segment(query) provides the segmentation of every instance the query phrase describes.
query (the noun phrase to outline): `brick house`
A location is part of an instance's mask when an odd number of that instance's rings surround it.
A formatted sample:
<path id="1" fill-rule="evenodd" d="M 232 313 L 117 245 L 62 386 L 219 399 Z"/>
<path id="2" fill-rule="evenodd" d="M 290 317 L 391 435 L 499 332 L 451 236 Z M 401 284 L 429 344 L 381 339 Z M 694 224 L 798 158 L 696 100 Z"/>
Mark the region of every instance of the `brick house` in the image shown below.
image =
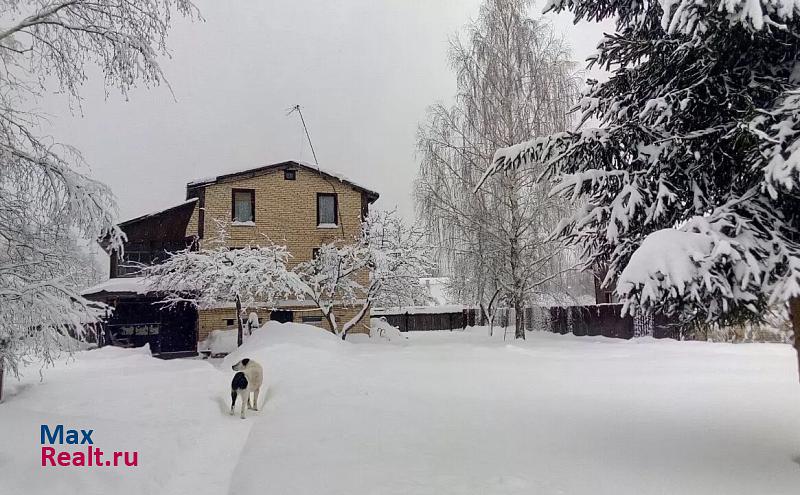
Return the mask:
<path id="1" fill-rule="evenodd" d="M 196 353 L 196 343 L 205 339 L 212 330 L 235 328 L 237 312 L 231 303 L 197 310 L 187 306 L 168 311 L 157 308 L 158 295 L 149 290 L 145 281 L 137 277 L 129 262 L 156 263 L 165 259 L 170 251 L 205 248 L 216 238 L 218 220 L 227 224 L 228 247 L 243 247 L 263 242 L 265 236 L 276 243 L 285 245 L 292 255 L 291 265 L 310 260 L 320 245 L 337 240 L 351 241 L 359 235 L 363 218 L 379 194 L 347 179 L 302 162 L 288 161 L 188 182 L 186 189 L 186 201 L 175 206 L 118 224 L 127 236 L 122 259 L 114 252 L 110 253 L 110 280 L 84 291 L 84 297 L 105 302 L 115 308 L 107 323 L 108 335 L 112 342 L 122 345 L 150 345 L 153 353 L 166 357 Z M 259 318 L 307 323 L 330 329 L 327 322 L 313 305 L 303 301 L 282 301 L 275 307 L 256 308 Z M 338 322 L 353 318 L 358 308 L 340 307 L 334 311 Z"/>

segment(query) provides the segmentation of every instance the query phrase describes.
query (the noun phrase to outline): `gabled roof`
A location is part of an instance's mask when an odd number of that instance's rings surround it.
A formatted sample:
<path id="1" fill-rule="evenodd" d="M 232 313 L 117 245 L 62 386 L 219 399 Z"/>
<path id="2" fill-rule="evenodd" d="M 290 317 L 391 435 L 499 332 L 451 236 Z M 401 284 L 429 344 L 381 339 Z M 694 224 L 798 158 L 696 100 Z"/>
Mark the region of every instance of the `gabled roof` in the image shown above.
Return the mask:
<path id="1" fill-rule="evenodd" d="M 120 223 L 118 225 L 119 227 L 123 227 L 158 215 L 185 207 L 198 201 L 198 198 L 192 198 L 177 205 L 172 206 L 161 210 L 136 217 Z"/>
<path id="2" fill-rule="evenodd" d="M 276 169 L 293 168 L 305 169 L 315 173 L 319 173 L 328 177 L 339 181 L 352 187 L 357 190 L 366 194 L 370 203 L 378 199 L 379 193 L 355 182 L 340 174 L 322 169 L 306 162 L 293 160 L 262 166 L 229 172 L 215 176 L 208 177 L 197 179 L 187 183 L 187 189 L 191 189 L 247 175 L 259 175 Z"/>

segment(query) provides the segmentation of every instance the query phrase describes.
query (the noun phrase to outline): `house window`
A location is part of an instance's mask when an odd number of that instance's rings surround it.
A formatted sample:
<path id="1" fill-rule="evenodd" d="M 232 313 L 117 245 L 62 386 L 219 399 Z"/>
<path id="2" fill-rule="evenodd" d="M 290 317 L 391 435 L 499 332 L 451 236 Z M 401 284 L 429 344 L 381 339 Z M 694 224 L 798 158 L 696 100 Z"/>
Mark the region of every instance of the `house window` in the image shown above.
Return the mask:
<path id="1" fill-rule="evenodd" d="M 255 191 L 251 189 L 232 189 L 232 220 L 235 222 L 254 222 L 255 218 Z"/>
<path id="2" fill-rule="evenodd" d="M 226 326 L 228 326 L 229 327 L 234 325 L 234 319 L 226 319 L 225 322 Z"/>
<path id="3" fill-rule="evenodd" d="M 284 170 L 284 179 L 287 180 L 296 180 L 296 170 Z"/>
<path id="4" fill-rule="evenodd" d="M 317 326 L 323 326 L 322 320 L 323 322 L 322 316 L 317 316 L 305 315 L 307 316 L 302 316 L 301 321 L 305 324 Z"/>
<path id="5" fill-rule="evenodd" d="M 317 193 L 317 224 L 320 226 L 333 226 L 338 225 L 338 202 L 336 194 L 326 193 Z"/>
<path id="6" fill-rule="evenodd" d="M 312 260 L 316 259 L 319 257 L 320 253 L 320 248 L 312 248 Z"/>

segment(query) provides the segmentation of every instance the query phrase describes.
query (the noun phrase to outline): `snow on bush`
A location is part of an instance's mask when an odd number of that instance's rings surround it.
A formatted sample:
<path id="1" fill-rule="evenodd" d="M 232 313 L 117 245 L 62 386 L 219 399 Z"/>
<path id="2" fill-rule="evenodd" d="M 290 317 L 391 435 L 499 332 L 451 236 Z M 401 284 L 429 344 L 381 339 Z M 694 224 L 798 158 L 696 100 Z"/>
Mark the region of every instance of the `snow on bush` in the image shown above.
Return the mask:
<path id="1" fill-rule="evenodd" d="M 407 340 L 408 337 L 404 336 L 398 328 L 393 326 L 387 322 L 385 318 L 370 318 L 370 333 L 369 335 L 371 339 L 379 339 L 389 341 L 389 342 L 394 341 Z"/>

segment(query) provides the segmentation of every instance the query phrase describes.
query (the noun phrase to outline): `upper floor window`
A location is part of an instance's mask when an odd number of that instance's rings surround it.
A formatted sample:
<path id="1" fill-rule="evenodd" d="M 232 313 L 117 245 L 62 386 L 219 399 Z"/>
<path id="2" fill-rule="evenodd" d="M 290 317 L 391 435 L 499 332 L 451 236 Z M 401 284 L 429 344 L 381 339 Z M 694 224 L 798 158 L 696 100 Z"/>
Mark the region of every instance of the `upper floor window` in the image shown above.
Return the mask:
<path id="1" fill-rule="evenodd" d="M 255 191 L 252 189 L 232 189 L 232 220 L 235 222 L 255 222 Z"/>
<path id="2" fill-rule="evenodd" d="M 296 170 L 284 170 L 284 179 L 287 180 L 296 180 Z"/>
<path id="3" fill-rule="evenodd" d="M 317 222 L 318 226 L 334 226 L 338 225 L 338 204 L 337 195 L 333 193 L 317 193 Z"/>

